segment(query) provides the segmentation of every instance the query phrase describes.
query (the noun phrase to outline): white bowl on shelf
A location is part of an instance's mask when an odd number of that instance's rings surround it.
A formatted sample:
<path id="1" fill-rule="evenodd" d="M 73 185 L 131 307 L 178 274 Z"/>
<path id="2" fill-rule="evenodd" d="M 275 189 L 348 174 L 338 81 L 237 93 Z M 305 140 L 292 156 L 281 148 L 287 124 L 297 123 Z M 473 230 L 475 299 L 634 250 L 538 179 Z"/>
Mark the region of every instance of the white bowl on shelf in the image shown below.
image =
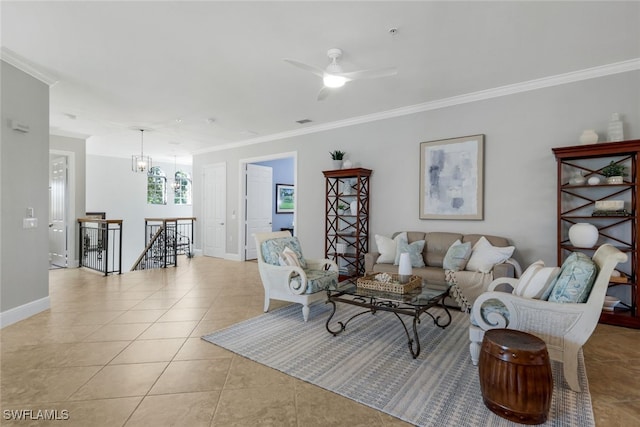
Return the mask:
<path id="1" fill-rule="evenodd" d="M 621 301 L 617 298 L 612 296 L 606 295 L 605 298 L 603 306 L 603 310 L 608 311 L 613 311 L 615 307 Z"/>

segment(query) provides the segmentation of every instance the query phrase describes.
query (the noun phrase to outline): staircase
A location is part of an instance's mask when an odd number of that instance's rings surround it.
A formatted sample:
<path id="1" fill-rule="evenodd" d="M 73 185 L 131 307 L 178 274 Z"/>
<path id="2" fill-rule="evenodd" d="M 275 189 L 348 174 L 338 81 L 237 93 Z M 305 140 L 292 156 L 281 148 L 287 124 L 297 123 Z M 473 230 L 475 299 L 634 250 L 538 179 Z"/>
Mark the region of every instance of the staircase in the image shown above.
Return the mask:
<path id="1" fill-rule="evenodd" d="M 178 255 L 185 255 L 190 259 L 193 255 L 193 223 L 196 218 L 191 217 L 187 218 L 145 218 L 145 236 L 146 246 L 132 267 L 130 271 L 142 270 L 154 268 L 164 268 L 172 266 L 177 266 L 178 260 Z"/>

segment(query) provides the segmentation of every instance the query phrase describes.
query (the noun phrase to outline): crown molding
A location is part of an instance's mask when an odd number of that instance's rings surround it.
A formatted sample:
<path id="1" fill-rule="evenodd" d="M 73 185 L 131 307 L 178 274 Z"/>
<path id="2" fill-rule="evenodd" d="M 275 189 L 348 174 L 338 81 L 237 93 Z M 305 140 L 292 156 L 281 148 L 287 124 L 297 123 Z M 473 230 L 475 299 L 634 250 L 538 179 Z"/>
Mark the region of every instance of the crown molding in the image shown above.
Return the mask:
<path id="1" fill-rule="evenodd" d="M 299 129 L 277 133 L 249 139 L 243 141 L 225 144 L 199 150 L 192 154 L 196 155 L 236 148 L 330 130 L 381 120 L 460 105 L 557 86 L 633 71 L 640 70 L 640 57 L 628 60 L 604 65 L 561 74 L 498 87 L 466 94 L 380 112 Z"/>
<path id="2" fill-rule="evenodd" d="M 52 86 L 59 82 L 59 78 L 51 72 L 45 71 L 38 65 L 32 62 L 13 51 L 3 46 L 0 49 L 0 58 L 4 61 L 13 66 L 39 80 L 51 87 Z"/>

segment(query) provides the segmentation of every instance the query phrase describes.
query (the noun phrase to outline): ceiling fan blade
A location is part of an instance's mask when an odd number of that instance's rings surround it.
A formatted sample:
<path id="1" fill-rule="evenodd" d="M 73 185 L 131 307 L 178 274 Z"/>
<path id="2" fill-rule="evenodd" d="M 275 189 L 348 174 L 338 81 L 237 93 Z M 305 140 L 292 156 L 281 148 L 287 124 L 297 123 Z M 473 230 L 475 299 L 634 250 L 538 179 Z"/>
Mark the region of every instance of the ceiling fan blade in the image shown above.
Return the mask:
<path id="1" fill-rule="evenodd" d="M 395 75 L 399 72 L 396 67 L 386 67 L 388 68 L 375 69 L 363 70 L 351 72 L 336 74 L 350 80 L 367 79 L 377 78 L 391 76 Z"/>
<path id="2" fill-rule="evenodd" d="M 317 101 L 321 101 L 325 99 L 329 94 L 331 90 L 331 89 L 325 86 L 323 86 L 321 90 L 319 92 L 317 97 Z"/>
<path id="3" fill-rule="evenodd" d="M 325 71 L 321 69 L 314 66 L 309 65 L 296 60 L 290 59 L 285 58 L 284 61 L 290 63 L 290 64 L 302 69 L 310 72 L 320 77 L 323 77 Z"/>

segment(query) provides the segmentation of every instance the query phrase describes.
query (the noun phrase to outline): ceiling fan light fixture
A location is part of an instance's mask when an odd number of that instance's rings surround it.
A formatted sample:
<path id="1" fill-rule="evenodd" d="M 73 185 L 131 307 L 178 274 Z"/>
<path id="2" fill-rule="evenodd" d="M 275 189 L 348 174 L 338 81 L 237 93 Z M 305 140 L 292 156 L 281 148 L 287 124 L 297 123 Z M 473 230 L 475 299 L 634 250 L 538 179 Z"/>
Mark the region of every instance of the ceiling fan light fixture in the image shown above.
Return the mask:
<path id="1" fill-rule="evenodd" d="M 348 81 L 345 77 L 328 74 L 325 74 L 323 78 L 323 82 L 325 87 L 334 88 L 338 88 L 344 86 L 344 84 Z"/>

